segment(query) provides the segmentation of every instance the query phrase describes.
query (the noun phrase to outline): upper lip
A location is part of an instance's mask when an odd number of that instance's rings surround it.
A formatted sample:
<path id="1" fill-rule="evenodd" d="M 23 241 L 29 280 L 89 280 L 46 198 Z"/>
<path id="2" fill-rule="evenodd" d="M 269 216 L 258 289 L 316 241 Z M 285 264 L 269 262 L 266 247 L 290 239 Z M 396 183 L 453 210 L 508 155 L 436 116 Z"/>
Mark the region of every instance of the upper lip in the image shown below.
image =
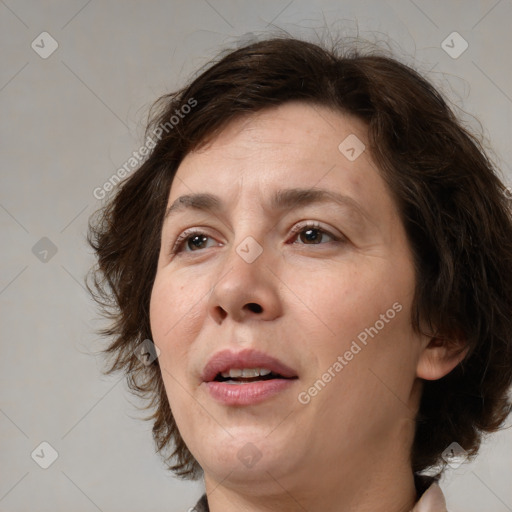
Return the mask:
<path id="1" fill-rule="evenodd" d="M 226 349 L 217 352 L 210 358 L 203 370 L 201 379 L 205 382 L 213 381 L 219 373 L 226 372 L 232 369 L 265 368 L 285 378 L 298 377 L 295 371 L 276 358 L 259 351 L 251 349 L 247 349 L 236 352 Z"/>

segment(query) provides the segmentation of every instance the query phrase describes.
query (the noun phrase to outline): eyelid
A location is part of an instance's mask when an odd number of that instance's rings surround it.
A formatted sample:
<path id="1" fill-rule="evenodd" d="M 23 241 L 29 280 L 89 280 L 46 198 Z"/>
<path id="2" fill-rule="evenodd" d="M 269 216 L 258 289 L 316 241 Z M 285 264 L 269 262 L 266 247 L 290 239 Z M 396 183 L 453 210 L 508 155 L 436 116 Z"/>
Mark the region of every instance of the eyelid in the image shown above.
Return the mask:
<path id="1" fill-rule="evenodd" d="M 296 223 L 289 231 L 289 236 L 293 237 L 308 228 L 311 229 L 316 229 L 332 238 L 332 242 L 344 242 L 349 240 L 344 235 L 340 234 L 335 234 L 329 229 L 320 224 L 318 221 L 308 220 L 304 220 Z M 204 235 L 209 238 L 214 238 L 212 235 L 208 234 L 209 228 L 198 226 L 186 229 L 178 235 L 170 250 L 170 255 L 176 255 L 185 252 L 201 252 L 201 248 L 197 251 L 181 251 L 180 249 L 187 240 L 190 237 L 194 235 Z M 326 245 L 324 244 L 301 244 L 306 246 L 311 245 Z"/>
<path id="2" fill-rule="evenodd" d="M 185 252 L 179 250 L 187 239 L 193 235 L 205 235 L 210 238 L 215 238 L 208 233 L 209 228 L 198 226 L 196 227 L 188 228 L 181 232 L 176 239 L 174 243 L 171 244 L 170 254 L 175 255 L 181 252 Z M 193 251 L 187 251 L 190 252 L 195 252 Z"/>
<path id="3" fill-rule="evenodd" d="M 291 228 L 290 232 L 292 235 L 296 235 L 307 228 L 312 229 L 316 229 L 331 237 L 335 241 L 343 241 L 347 238 L 340 234 L 338 235 L 334 233 L 330 229 L 325 227 L 317 221 L 305 220 L 297 223 Z M 314 245 L 325 245 L 323 244 L 311 244 Z"/>

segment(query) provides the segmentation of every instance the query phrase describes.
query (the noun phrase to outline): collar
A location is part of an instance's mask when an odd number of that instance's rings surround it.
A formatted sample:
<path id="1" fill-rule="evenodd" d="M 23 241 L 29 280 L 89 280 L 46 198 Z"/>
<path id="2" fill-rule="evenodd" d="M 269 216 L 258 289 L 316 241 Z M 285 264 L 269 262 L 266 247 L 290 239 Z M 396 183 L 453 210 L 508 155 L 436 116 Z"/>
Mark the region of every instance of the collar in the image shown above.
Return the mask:
<path id="1" fill-rule="evenodd" d="M 425 491 L 419 500 L 415 505 L 411 512 L 447 512 L 446 504 L 443 492 L 437 483 L 437 482 L 431 484 L 429 488 Z"/>
<path id="2" fill-rule="evenodd" d="M 447 512 L 446 504 L 444 495 L 435 478 L 419 475 L 415 475 L 415 485 L 419 499 L 416 503 L 414 507 L 410 512 Z M 191 512 L 209 512 L 209 509 L 206 494 L 203 494 Z"/>

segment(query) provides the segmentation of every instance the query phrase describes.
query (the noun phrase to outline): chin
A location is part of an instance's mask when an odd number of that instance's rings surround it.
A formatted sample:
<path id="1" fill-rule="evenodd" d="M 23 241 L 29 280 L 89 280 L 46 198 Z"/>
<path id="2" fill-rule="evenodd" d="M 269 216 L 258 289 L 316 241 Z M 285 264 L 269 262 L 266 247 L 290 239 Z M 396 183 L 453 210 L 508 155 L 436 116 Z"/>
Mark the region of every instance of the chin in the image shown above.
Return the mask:
<path id="1" fill-rule="evenodd" d="M 202 456 L 196 456 L 198 462 L 218 477 L 225 478 L 230 474 L 229 480 L 241 483 L 265 480 L 270 479 L 269 473 L 275 477 L 284 473 L 294 465 L 293 459 L 297 458 L 297 445 L 289 436 L 284 438 L 273 434 L 269 435 L 273 427 L 259 429 L 238 427 L 226 429 L 229 433 L 221 429 L 218 436 L 208 438 L 209 444 L 199 449 Z"/>

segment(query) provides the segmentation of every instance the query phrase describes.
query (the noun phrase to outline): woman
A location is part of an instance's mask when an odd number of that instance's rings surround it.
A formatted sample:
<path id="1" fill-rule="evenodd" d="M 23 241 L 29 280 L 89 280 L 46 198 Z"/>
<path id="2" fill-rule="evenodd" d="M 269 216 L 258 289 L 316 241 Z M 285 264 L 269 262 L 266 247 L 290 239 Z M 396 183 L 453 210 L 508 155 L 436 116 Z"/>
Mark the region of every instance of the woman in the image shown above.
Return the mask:
<path id="1" fill-rule="evenodd" d="M 95 276 L 96 298 L 110 309 L 113 325 L 103 333 L 114 338 L 106 351 L 115 357 L 108 371 L 125 370 L 132 390 L 150 398 L 155 442 L 174 473 L 185 478 L 204 478 L 206 493 L 194 509 L 215 512 L 236 510 L 417 512 L 447 510 L 437 482 L 453 456 L 476 456 L 482 433 L 498 430 L 511 410 L 506 396 L 512 381 L 512 219 L 506 190 L 477 139 L 463 128 L 438 92 L 416 72 L 386 55 L 363 55 L 353 46 L 329 50 L 291 37 L 256 42 L 221 57 L 181 91 L 162 97 L 146 133 L 150 156 L 121 186 L 92 223 L 89 240 L 99 256 Z"/>

